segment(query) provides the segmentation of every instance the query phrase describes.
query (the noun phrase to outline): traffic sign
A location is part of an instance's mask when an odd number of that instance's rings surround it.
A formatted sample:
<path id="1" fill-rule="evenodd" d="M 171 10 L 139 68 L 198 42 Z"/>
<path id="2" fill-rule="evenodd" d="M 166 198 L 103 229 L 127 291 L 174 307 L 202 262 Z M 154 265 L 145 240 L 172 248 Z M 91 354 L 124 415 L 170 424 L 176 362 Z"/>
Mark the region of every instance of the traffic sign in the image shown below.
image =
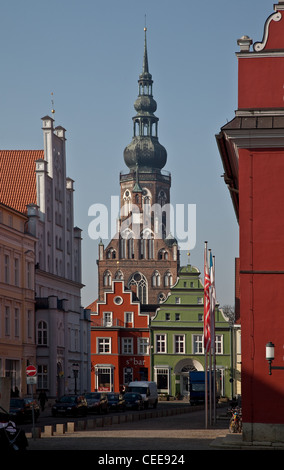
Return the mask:
<path id="1" fill-rule="evenodd" d="M 27 376 L 32 377 L 36 376 L 37 372 L 37 370 L 35 366 L 31 365 L 30 365 L 26 367 L 26 372 Z"/>
<path id="2" fill-rule="evenodd" d="M 37 383 L 37 376 L 28 376 L 27 375 L 26 380 L 27 385 L 36 385 Z"/>

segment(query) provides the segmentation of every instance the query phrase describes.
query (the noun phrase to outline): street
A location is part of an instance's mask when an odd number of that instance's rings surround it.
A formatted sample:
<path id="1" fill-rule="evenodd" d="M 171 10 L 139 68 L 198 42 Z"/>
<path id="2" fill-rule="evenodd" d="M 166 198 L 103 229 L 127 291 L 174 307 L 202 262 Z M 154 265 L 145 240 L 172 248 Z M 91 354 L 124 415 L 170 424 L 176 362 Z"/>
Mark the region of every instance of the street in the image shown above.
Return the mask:
<path id="1" fill-rule="evenodd" d="M 215 439 L 225 437 L 228 433 L 228 420 L 224 419 L 218 419 L 215 427 L 205 429 L 204 410 L 197 410 L 197 411 L 159 418 L 152 418 L 136 421 L 110 425 L 95 429 L 63 434 L 59 436 L 43 437 L 37 439 L 29 438 L 29 450 L 88 450 L 97 451 L 96 454 L 101 455 L 103 451 L 123 451 L 127 452 L 138 451 L 148 452 L 149 451 L 160 451 L 169 453 L 173 452 L 193 450 L 215 450 L 210 446 Z M 224 407 L 219 411 L 224 415 Z"/>

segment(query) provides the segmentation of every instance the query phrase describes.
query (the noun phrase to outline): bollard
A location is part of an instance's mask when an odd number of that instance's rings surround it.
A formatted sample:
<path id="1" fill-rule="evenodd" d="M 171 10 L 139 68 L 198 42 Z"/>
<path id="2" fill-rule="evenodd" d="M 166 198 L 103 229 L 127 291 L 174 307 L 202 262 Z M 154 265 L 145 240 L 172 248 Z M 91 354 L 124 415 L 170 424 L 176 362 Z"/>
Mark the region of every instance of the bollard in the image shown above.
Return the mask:
<path id="1" fill-rule="evenodd" d="M 56 423 L 56 428 L 55 433 L 56 431 L 56 435 L 61 434 L 65 434 L 65 425 L 62 423 L 58 423 L 57 425 Z"/>

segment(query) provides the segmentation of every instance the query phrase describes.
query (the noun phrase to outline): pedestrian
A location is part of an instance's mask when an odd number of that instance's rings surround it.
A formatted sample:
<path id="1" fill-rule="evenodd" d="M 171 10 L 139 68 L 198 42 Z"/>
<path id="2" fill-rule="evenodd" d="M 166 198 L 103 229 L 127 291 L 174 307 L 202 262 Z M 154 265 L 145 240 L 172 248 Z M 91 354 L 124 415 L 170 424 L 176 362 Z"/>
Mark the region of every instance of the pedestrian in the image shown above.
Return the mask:
<path id="1" fill-rule="evenodd" d="M 38 398 L 39 398 L 40 406 L 41 406 L 41 410 L 44 411 L 46 401 L 48 400 L 47 397 L 47 396 L 44 390 L 41 390 L 41 391 Z"/>

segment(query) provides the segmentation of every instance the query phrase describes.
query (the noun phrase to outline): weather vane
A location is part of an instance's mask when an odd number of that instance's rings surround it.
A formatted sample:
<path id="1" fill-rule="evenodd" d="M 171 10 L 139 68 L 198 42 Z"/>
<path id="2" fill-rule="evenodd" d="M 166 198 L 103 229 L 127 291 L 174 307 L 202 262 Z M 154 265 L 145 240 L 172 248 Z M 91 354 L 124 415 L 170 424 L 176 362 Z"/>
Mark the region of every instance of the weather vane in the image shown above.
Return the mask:
<path id="1" fill-rule="evenodd" d="M 54 101 L 52 97 L 51 101 L 52 107 L 51 111 L 53 115 L 55 112 L 54 105 Z M 51 96 L 53 97 L 53 92 L 51 92 Z"/>

